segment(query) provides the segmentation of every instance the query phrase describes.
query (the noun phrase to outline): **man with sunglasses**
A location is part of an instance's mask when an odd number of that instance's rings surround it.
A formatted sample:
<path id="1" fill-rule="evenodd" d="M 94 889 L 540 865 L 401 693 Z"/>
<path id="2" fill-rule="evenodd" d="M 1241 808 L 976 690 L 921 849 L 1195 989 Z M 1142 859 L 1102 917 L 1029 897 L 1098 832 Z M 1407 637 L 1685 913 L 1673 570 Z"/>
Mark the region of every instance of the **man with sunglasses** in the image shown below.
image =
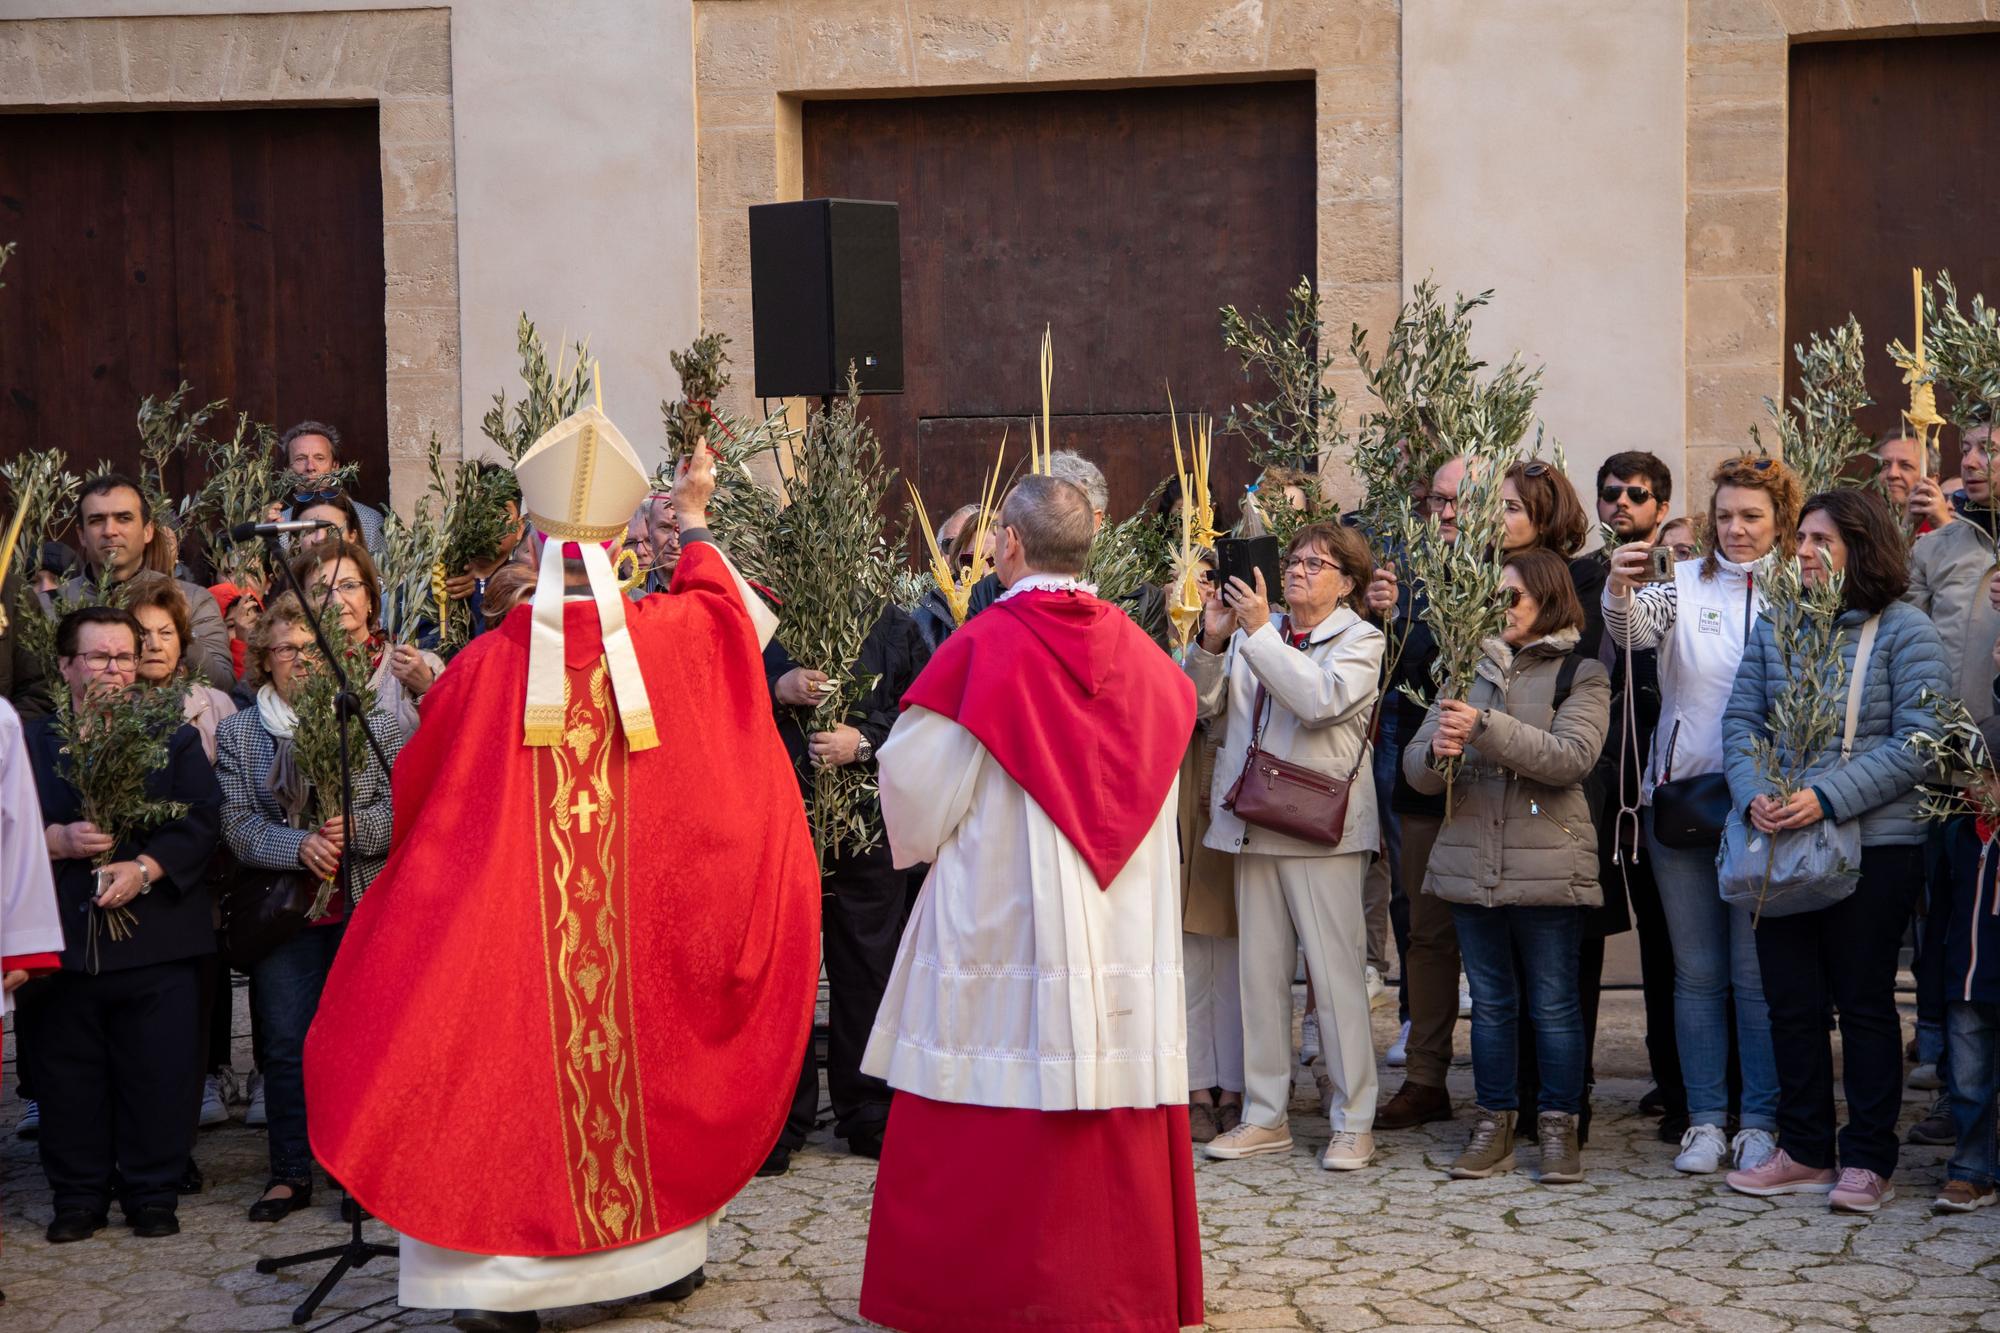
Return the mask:
<path id="1" fill-rule="evenodd" d="M 1626 848 L 1618 847 L 1619 808 L 1637 809 L 1639 784 L 1647 763 L 1660 708 L 1656 649 L 1642 649 L 1631 654 L 1631 690 L 1628 697 L 1625 655 L 1608 629 L 1602 637 L 1599 656 L 1609 670 L 1613 689 L 1612 722 L 1601 764 L 1605 791 L 1619 792 L 1622 753 L 1624 791 L 1599 821 L 1600 882 L 1625 884 L 1639 938 L 1648 1059 L 1654 1086 L 1640 1101 L 1641 1112 L 1662 1116 L 1657 1133 L 1663 1142 L 1678 1142 L 1688 1125 L 1687 1102 L 1675 1034 L 1673 998 L 1674 967 L 1671 943 L 1649 860 L 1635 851 L 1636 827 L 1624 820 Z M 1597 472 L 1597 511 L 1600 521 L 1617 533 L 1620 545 L 1654 546 L 1669 519 L 1673 478 L 1667 463 L 1648 451 L 1628 451 L 1611 455 Z M 1582 558 L 1597 563 L 1608 572 L 1610 554 L 1602 549 Z M 1675 561 L 1694 557 L 1676 550 Z"/>
<path id="2" fill-rule="evenodd" d="M 289 516 L 295 516 L 314 503 L 330 503 L 345 494 L 354 508 L 360 524 L 362 539 L 372 558 L 380 562 L 386 555 L 383 533 L 383 517 L 380 510 L 362 502 L 330 482 L 339 468 L 340 432 L 328 423 L 306 419 L 289 428 L 280 439 L 289 470 L 305 484 L 296 488 L 290 499 Z M 318 484 L 319 478 L 329 478 L 329 484 Z"/>

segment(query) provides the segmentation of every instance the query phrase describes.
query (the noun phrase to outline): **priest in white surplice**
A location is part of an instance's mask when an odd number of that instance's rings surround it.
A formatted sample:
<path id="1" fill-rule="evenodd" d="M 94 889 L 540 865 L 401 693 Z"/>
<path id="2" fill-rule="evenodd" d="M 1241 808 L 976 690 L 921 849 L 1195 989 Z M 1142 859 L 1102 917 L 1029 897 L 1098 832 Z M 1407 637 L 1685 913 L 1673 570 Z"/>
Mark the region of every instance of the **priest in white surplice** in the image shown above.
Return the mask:
<path id="1" fill-rule="evenodd" d="M 1002 507 L 997 568 L 1005 595 L 947 640 L 902 700 L 904 712 L 879 754 L 883 816 L 897 866 L 932 863 L 886 990 L 862 1068 L 896 1088 L 876 1188 L 860 1307 L 863 1317 L 902 1330 L 1094 1329 L 1171 1330 L 1203 1321 L 1188 1117 L 1175 783 L 1195 710 L 1191 688 L 1169 658 L 1119 610 L 1079 581 L 1094 529 L 1090 500 L 1070 483 L 1033 475 L 1017 484 Z"/>
<path id="2" fill-rule="evenodd" d="M 36 788 L 24 743 L 21 720 L 10 703 L 0 698 L 0 980 L 4 980 L 0 1012 L 13 1012 L 15 990 L 32 977 L 57 970 L 65 944 Z"/>

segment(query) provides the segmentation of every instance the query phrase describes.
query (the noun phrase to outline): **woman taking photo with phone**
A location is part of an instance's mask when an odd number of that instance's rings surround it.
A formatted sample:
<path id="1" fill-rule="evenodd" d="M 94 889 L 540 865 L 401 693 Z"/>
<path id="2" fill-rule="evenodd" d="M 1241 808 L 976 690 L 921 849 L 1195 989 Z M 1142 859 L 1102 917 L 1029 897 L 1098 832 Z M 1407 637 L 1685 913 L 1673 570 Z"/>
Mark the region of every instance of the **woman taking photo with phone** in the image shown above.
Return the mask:
<path id="1" fill-rule="evenodd" d="M 1715 859 L 1730 801 L 1720 720 L 1762 603 L 1761 585 L 1772 559 L 1788 557 L 1801 501 L 1798 479 L 1780 460 L 1746 455 L 1725 461 L 1711 474 L 1710 551 L 1704 559 L 1676 562 L 1671 580 L 1650 581 L 1651 549 L 1635 542 L 1614 553 L 1602 601 L 1606 631 L 1622 648 L 1657 648 L 1662 710 L 1641 789 L 1647 847 L 1673 947 L 1675 1030 L 1688 1100 L 1689 1125 L 1674 1165 L 1689 1174 L 1713 1173 L 1732 1155 L 1737 1169 L 1760 1167 L 1774 1153 L 1778 1090 L 1770 1028 L 1750 912 L 1720 898 Z M 1729 1117 L 1730 1007 L 1733 1001 L 1741 1078 L 1740 1129 L 1733 1142 L 1725 1135 Z"/>

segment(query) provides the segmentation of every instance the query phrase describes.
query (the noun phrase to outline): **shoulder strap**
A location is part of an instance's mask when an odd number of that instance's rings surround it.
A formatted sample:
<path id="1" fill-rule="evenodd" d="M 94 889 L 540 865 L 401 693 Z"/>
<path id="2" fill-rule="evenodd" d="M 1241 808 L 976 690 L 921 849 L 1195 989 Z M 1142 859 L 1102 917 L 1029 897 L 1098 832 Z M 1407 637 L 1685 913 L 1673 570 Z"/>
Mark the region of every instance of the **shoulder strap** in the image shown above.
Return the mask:
<path id="1" fill-rule="evenodd" d="M 1565 656 L 1558 670 L 1552 702 L 1552 714 L 1558 711 L 1570 694 L 1579 665 L 1579 654 L 1574 650 Z"/>
<path id="2" fill-rule="evenodd" d="M 1848 688 L 1840 758 L 1844 761 L 1850 757 L 1861 705 L 1865 675 L 1881 618 L 1879 613 L 1869 617 L 1861 626 Z"/>

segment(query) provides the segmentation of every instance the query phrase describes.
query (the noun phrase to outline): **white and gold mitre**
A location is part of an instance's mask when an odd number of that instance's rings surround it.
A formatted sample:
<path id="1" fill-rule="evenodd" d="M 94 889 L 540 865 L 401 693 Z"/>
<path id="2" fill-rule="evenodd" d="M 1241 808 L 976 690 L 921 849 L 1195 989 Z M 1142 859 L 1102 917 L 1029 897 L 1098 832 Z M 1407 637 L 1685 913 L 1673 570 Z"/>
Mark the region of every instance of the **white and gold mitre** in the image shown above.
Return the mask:
<path id="1" fill-rule="evenodd" d="M 627 604 L 604 545 L 624 536 L 631 515 L 650 490 L 647 473 L 621 432 L 598 407 L 585 407 L 550 428 L 515 463 L 525 517 L 546 536 L 533 603 L 524 739 L 531 747 L 560 744 L 564 725 L 564 543 L 576 542 L 599 615 L 604 653 L 620 718 L 630 750 L 644 750 L 659 744 L 644 680 L 625 620 Z"/>

